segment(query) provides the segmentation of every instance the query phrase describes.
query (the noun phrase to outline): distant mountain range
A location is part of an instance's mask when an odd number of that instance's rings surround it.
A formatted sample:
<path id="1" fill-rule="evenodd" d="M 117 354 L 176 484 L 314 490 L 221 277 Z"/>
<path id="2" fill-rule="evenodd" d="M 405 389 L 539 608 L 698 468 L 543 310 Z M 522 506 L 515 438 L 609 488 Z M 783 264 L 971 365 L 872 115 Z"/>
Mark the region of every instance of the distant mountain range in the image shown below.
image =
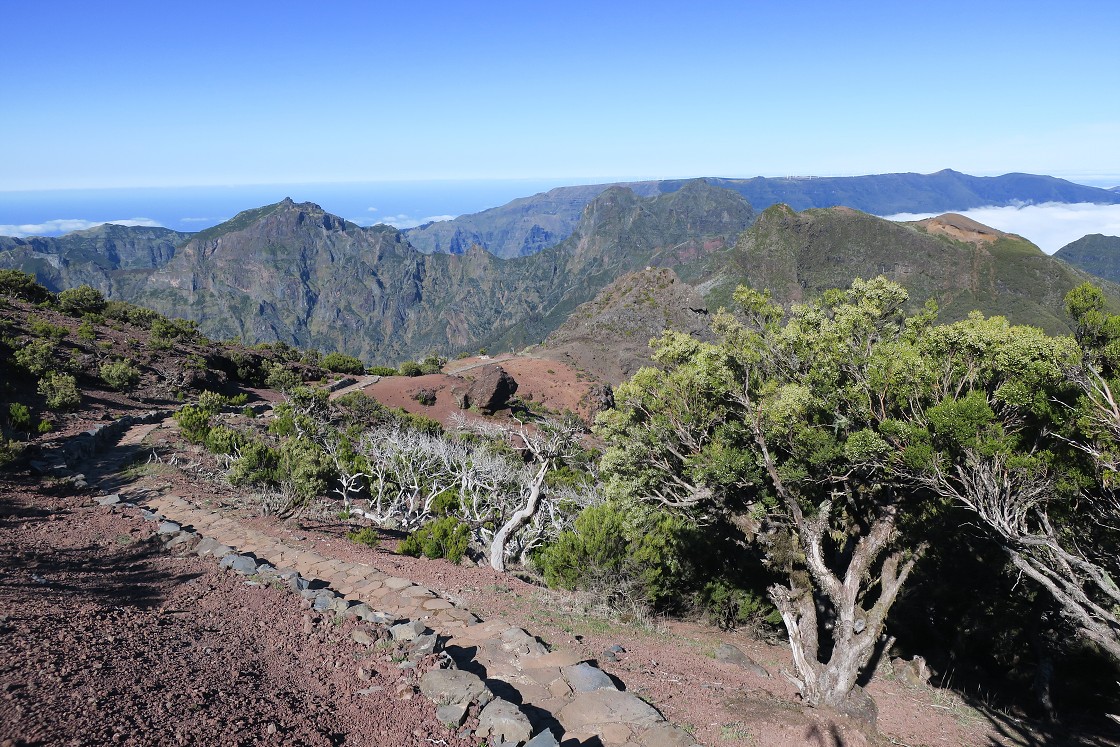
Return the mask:
<path id="1" fill-rule="evenodd" d="M 1075 241 L 1058 250 L 1053 256 L 1089 273 L 1120 284 L 1120 237 L 1091 234 Z"/>
<path id="2" fill-rule="evenodd" d="M 423 253 L 411 244 L 416 235 L 380 225 L 365 229 L 309 203 L 285 201 L 242 212 L 227 222 L 193 235 L 155 228 L 106 225 L 56 238 L 0 238 L 0 266 L 25 269 L 54 291 L 87 283 L 109 295 L 198 322 L 206 335 L 254 343 L 276 341 L 357 355 L 369 363 L 396 363 L 432 352 L 504 351 L 542 342 L 555 332 L 547 345 L 615 378 L 644 361 L 645 343 L 659 324 L 703 330 L 705 311 L 726 303 L 738 283 L 769 289 L 784 303 L 809 298 L 830 287 L 845 287 L 854 278 L 885 274 L 909 287 L 915 309 L 929 297 L 938 300 L 944 319 L 961 318 L 974 308 L 1059 332 L 1068 330 L 1061 297 L 1091 275 L 1044 253 L 1028 241 L 951 214 L 911 224 L 896 223 L 845 207 L 802 210 L 775 204 L 759 215 L 740 191 L 693 179 L 665 192 L 644 195 L 627 186 L 607 186 L 587 199 L 567 237 L 528 255 L 503 259 L 472 244 L 462 253 Z M 508 221 L 503 228 L 491 214 L 495 232 L 509 237 L 524 229 L 525 214 L 506 208 Z M 1110 299 L 1120 308 L 1120 288 L 1102 282 Z"/>
<path id="3" fill-rule="evenodd" d="M 904 173 L 847 177 L 803 177 L 734 179 L 706 178 L 705 182 L 740 194 L 758 211 L 775 204 L 786 204 L 796 210 L 843 206 L 876 215 L 962 211 L 977 207 L 1035 204 L 1050 202 L 1120 204 L 1120 191 L 1084 186 L 1054 177 L 1016 173 L 993 177 L 975 177 L 948 169 L 931 174 Z M 410 243 L 422 252 L 462 253 L 476 244 L 501 257 L 525 256 L 562 241 L 575 229 L 584 206 L 602 192 L 613 186 L 624 187 L 643 197 L 669 193 L 682 188 L 686 180 L 665 180 L 558 188 L 485 211 L 405 230 Z"/>

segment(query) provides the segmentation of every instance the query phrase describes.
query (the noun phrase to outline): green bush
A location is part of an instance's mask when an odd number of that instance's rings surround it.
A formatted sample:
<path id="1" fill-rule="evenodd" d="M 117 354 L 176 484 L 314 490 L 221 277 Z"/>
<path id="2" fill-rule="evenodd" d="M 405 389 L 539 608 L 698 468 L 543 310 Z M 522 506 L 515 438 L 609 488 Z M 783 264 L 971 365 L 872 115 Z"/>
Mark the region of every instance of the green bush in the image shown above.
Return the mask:
<path id="1" fill-rule="evenodd" d="M 389 415 L 389 410 L 374 398 L 358 391 L 354 391 L 343 395 L 333 400 L 332 404 L 337 408 L 344 419 L 349 423 L 368 426 L 384 421 Z"/>
<path id="2" fill-rule="evenodd" d="M 274 364 L 269 367 L 265 383 L 269 388 L 283 392 L 288 392 L 297 387 L 302 385 L 302 377 L 297 373 L 279 364 Z"/>
<path id="3" fill-rule="evenodd" d="M 382 376 L 395 376 L 399 374 L 398 370 L 394 368 L 386 366 L 382 366 L 372 366 L 367 369 L 367 373 L 371 375 Z"/>
<path id="4" fill-rule="evenodd" d="M 348 374 L 362 374 L 365 370 L 365 366 L 359 359 L 339 353 L 332 352 L 322 357 L 319 365 L 333 372 Z"/>
<path id="5" fill-rule="evenodd" d="M 419 364 L 422 374 L 438 374 L 442 372 L 442 367 L 447 363 L 447 359 L 433 354 L 428 356 L 422 361 Z"/>
<path id="6" fill-rule="evenodd" d="M 210 430 L 210 420 L 214 413 L 211 409 L 198 405 L 184 405 L 179 411 L 175 413 L 174 418 L 179 425 L 180 431 L 184 438 L 193 443 L 203 443 Z"/>
<path id="7" fill-rule="evenodd" d="M 52 341 L 41 339 L 36 339 L 16 350 L 14 356 L 16 362 L 33 375 L 41 377 L 55 370 L 54 357 L 56 346 Z"/>
<path id="8" fill-rule="evenodd" d="M 76 384 L 76 380 L 71 374 L 49 373 L 38 383 L 38 392 L 46 398 L 47 404 L 52 410 L 71 411 L 77 409 L 81 400 L 81 396 Z"/>
<path id="9" fill-rule="evenodd" d="M 606 503 L 585 508 L 576 519 L 573 530 L 563 532 L 536 557 L 549 586 L 583 590 L 662 608 L 681 606 L 692 571 L 687 557 L 688 544 L 694 540 L 695 528 L 683 519 L 666 512 L 639 506 Z"/>
<path id="10" fill-rule="evenodd" d="M 403 376 L 414 377 L 422 375 L 423 371 L 419 363 L 408 361 L 400 365 L 399 374 Z"/>
<path id="11" fill-rule="evenodd" d="M 309 441 L 297 439 L 287 439 L 280 446 L 280 474 L 284 476 L 282 482 L 288 484 L 296 495 L 304 499 L 310 499 L 325 493 L 329 482 L 337 476 L 333 465 L 325 453 L 317 446 Z"/>
<path id="12" fill-rule="evenodd" d="M 77 330 L 78 337 L 83 340 L 91 342 L 96 340 L 96 332 L 90 319 L 87 318 L 82 321 Z"/>
<path id="13" fill-rule="evenodd" d="M 401 544 L 399 549 L 401 553 L 415 557 L 422 555 L 429 558 L 445 558 L 457 564 L 466 552 L 470 538 L 470 529 L 466 524 L 451 516 L 447 516 L 430 522 L 410 534 Z"/>
<path id="14" fill-rule="evenodd" d="M 250 441 L 241 448 L 241 456 L 233 463 L 227 477 L 234 486 L 262 484 L 273 486 L 279 485 L 281 481 L 279 472 L 280 456 L 278 451 L 259 441 Z"/>
<path id="15" fill-rule="evenodd" d="M 18 298 L 33 303 L 41 303 L 50 299 L 52 295 L 48 290 L 37 282 L 34 276 L 15 269 L 0 270 L 0 294 Z"/>
<path id="16" fill-rule="evenodd" d="M 65 313 L 75 316 L 80 316 L 87 313 L 101 313 L 106 307 L 107 303 L 102 293 L 88 285 L 82 285 L 77 287 L 62 291 L 58 296 L 59 308 Z"/>
<path id="17" fill-rule="evenodd" d="M 380 546 L 380 537 L 378 532 L 370 527 L 366 527 L 358 531 L 347 532 L 346 536 L 350 541 L 376 549 Z"/>
<path id="18" fill-rule="evenodd" d="M 118 361 L 104 364 L 100 367 L 99 372 L 101 378 L 111 389 L 124 392 L 133 390 L 140 381 L 140 371 L 128 361 Z"/>
<path id="19" fill-rule="evenodd" d="M 23 447 L 19 442 L 0 437 L 0 466 L 4 466 L 14 460 Z"/>
<path id="20" fill-rule="evenodd" d="M 155 321 L 163 318 L 160 314 L 152 310 L 121 301 L 109 300 L 105 305 L 101 313 L 107 318 L 141 327 L 146 329 L 151 328 Z"/>
<path id="21" fill-rule="evenodd" d="M 242 432 L 220 425 L 210 428 L 204 439 L 205 445 L 210 452 L 215 454 L 234 455 L 247 444 L 249 439 Z"/>
<path id="22" fill-rule="evenodd" d="M 36 316 L 29 316 L 29 328 L 33 335 L 40 338 L 48 338 L 58 340 L 65 338 L 69 333 L 68 329 L 59 325 L 55 325 L 40 317 Z"/>
<path id="23" fill-rule="evenodd" d="M 32 417 L 29 408 L 22 404 L 18 403 L 10 403 L 8 413 L 8 422 L 10 427 L 15 430 L 29 433 L 32 429 Z"/>

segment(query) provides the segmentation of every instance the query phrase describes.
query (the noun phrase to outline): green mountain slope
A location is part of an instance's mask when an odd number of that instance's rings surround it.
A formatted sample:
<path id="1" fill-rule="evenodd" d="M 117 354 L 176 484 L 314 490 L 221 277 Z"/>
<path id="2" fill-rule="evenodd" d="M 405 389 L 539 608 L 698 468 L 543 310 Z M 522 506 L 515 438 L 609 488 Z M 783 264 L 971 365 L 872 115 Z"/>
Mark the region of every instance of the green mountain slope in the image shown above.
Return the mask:
<path id="1" fill-rule="evenodd" d="M 1092 234 L 1083 237 L 1059 249 L 1053 256 L 1064 261 L 1081 270 L 1113 282 L 1120 282 L 1120 237 Z"/>
<path id="2" fill-rule="evenodd" d="M 910 224 L 893 222 L 845 208 L 815 209 L 798 213 L 783 204 L 766 209 L 754 226 L 742 235 L 722 267 L 705 287 L 710 304 L 726 303 L 734 286 L 741 282 L 770 290 L 782 302 L 797 302 L 830 288 L 845 287 L 855 277 L 867 278 L 882 274 L 906 286 L 916 307 L 931 297 L 938 302 L 943 320 L 961 319 L 974 309 L 1009 317 L 1013 322 L 1038 326 L 1052 333 L 1069 332 L 1063 305 L 1064 294 L 1085 280 L 1101 281 L 1049 256 L 1023 238 L 994 230 L 958 215 L 949 214 Z M 1106 289 L 1113 299 L 1120 299 L 1120 289 L 1110 284 Z"/>
<path id="3" fill-rule="evenodd" d="M 159 236 L 159 241 L 186 240 L 156 258 L 130 264 L 98 255 L 73 259 L 55 279 L 60 286 L 91 281 L 109 295 L 198 322 L 205 334 L 217 338 L 238 337 L 248 343 L 278 340 L 300 346 L 342 351 L 375 362 L 395 363 L 433 351 L 450 352 L 488 347 L 518 347 L 541 340 L 566 319 L 571 310 L 623 273 L 651 264 L 674 264 L 729 247 L 755 214 L 739 195 L 697 181 L 669 195 L 643 199 L 625 188 L 611 188 L 587 205 L 574 234 L 566 242 L 532 256 L 503 260 L 477 248 L 462 255 L 426 254 L 415 251 L 397 230 L 382 226 L 365 229 L 330 214 L 313 204 L 286 201 L 244 212 L 225 223 L 194 236 Z M 26 266 L 23 244 L 18 251 L 0 251 L 0 266 Z M 58 258 L 75 239 L 37 240 Z"/>
<path id="4" fill-rule="evenodd" d="M 737 192 L 758 210 L 783 202 L 797 210 L 843 206 L 882 216 L 905 212 L 939 213 L 992 205 L 1050 202 L 1120 204 L 1120 192 L 1081 185 L 1048 176 L 1015 173 L 994 177 L 976 177 L 948 169 L 932 174 L 901 173 L 848 177 L 803 177 L 735 179 L 705 178 L 709 184 Z M 578 223 L 584 206 L 611 186 L 621 186 L 643 196 L 671 193 L 681 188 L 686 179 L 563 187 L 512 201 L 506 205 L 405 231 L 411 244 L 423 252 L 461 253 L 476 244 L 501 257 L 530 255 L 567 238 Z"/>

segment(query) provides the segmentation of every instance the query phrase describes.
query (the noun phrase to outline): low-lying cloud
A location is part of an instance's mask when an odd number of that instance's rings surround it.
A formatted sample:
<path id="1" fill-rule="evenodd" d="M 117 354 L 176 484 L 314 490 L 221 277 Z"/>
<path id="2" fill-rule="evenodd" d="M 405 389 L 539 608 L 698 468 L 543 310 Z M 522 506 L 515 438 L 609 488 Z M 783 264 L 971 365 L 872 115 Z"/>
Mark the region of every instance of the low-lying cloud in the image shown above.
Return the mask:
<path id="1" fill-rule="evenodd" d="M 440 215 L 417 218 L 404 214 L 399 215 L 385 216 L 374 218 L 367 217 L 351 219 L 351 221 L 363 226 L 382 224 L 388 225 L 398 229 L 412 228 L 432 222 L 450 221 L 458 216 L 452 215 Z"/>
<path id="2" fill-rule="evenodd" d="M 991 206 L 959 211 L 954 211 L 993 228 L 1006 232 L 1020 235 L 1034 243 L 1047 253 L 1052 254 L 1066 245 L 1088 234 L 1100 234 L 1120 237 L 1120 205 L 1103 205 L 1088 203 L 1044 203 L 1035 205 L 1007 206 Z M 898 221 L 912 221 L 932 217 L 938 213 L 904 213 L 883 217 Z"/>
<path id="3" fill-rule="evenodd" d="M 162 227 L 161 223 L 148 218 L 133 218 L 127 219 L 100 221 L 93 221 L 82 219 L 57 219 L 35 224 L 0 225 L 0 235 L 17 237 L 21 238 L 29 236 L 55 236 L 80 230 L 84 230 L 108 223 L 127 226 Z"/>

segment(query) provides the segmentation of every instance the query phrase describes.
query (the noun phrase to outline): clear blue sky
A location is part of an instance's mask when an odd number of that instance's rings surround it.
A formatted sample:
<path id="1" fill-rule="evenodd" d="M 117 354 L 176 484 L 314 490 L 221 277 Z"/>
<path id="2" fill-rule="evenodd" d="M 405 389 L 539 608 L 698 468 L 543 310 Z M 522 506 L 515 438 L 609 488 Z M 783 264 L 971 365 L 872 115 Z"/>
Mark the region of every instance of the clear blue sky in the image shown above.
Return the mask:
<path id="1" fill-rule="evenodd" d="M 953 168 L 977 175 L 1022 171 L 1077 177 L 1120 175 L 1120 1 L 1051 2 L 649 2 L 259 2 L 255 1 L 106 3 L 9 0 L 2 11 L 0 190 L 429 179 L 664 177 L 706 175 L 856 174 Z"/>

